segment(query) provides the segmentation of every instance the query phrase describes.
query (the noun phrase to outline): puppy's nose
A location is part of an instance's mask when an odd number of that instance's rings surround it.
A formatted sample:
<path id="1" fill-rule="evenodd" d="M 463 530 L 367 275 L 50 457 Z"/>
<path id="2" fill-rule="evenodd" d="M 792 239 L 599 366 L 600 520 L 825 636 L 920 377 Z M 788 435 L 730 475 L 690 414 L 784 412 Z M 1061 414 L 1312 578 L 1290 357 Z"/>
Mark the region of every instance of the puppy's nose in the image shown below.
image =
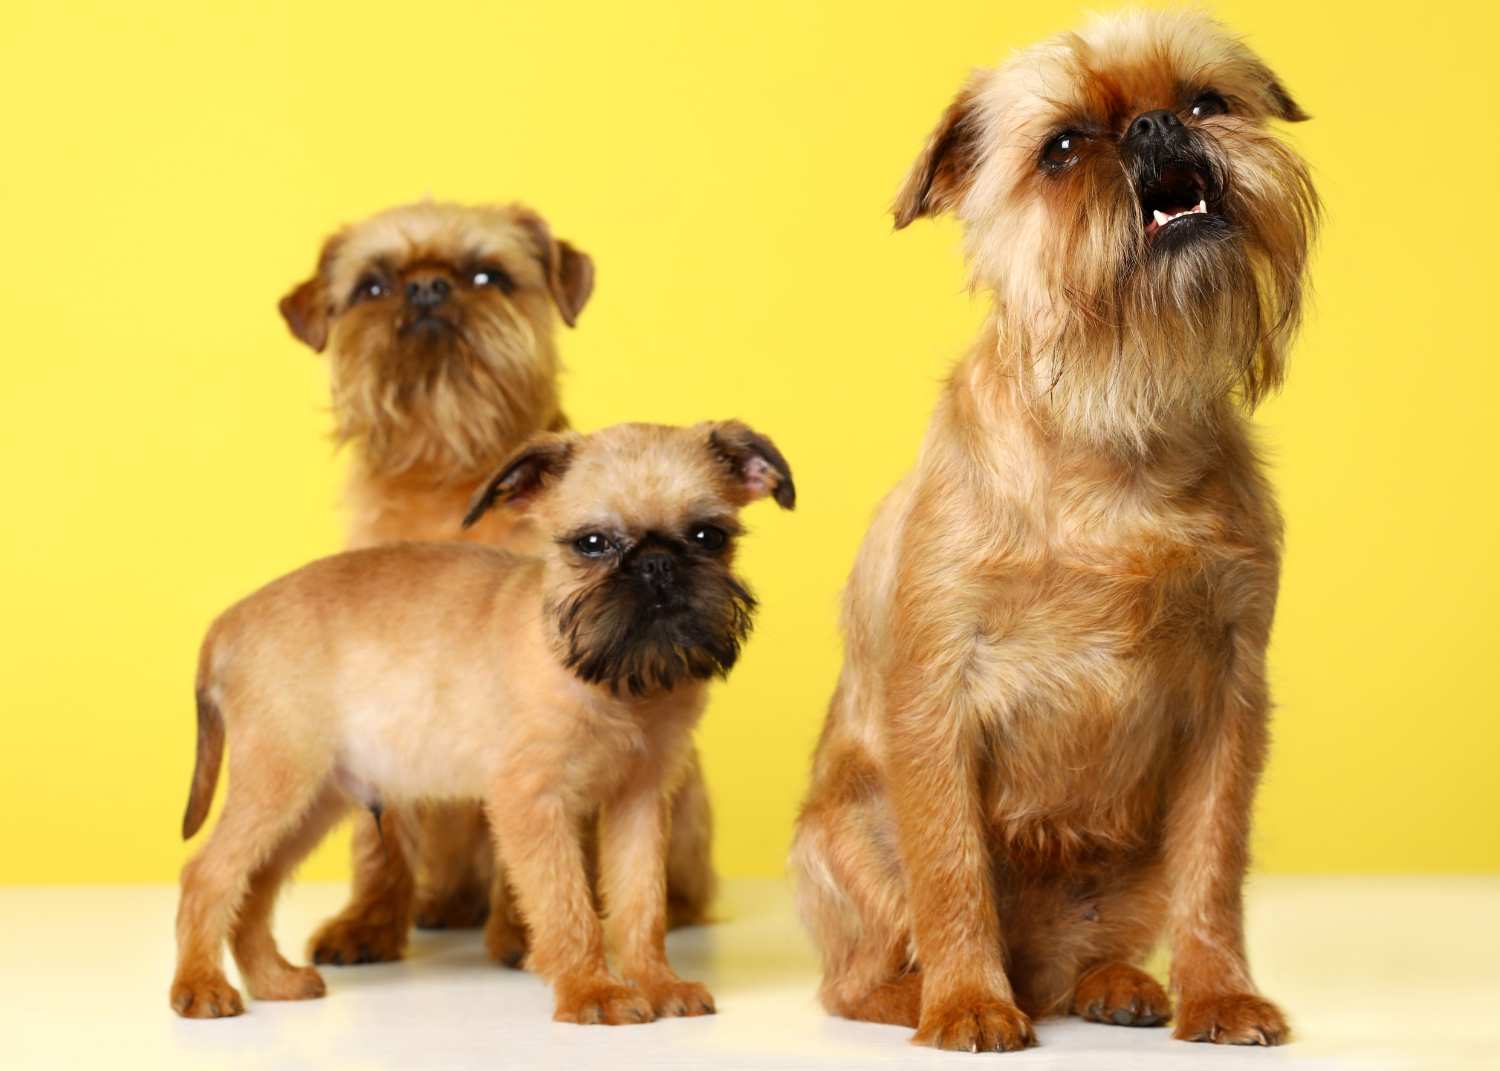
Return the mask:
<path id="1" fill-rule="evenodd" d="M 1182 128 L 1182 124 L 1174 112 L 1164 109 L 1158 109 L 1143 113 L 1134 119 L 1130 124 L 1125 137 L 1126 141 L 1153 139 L 1164 140 Z"/>
<path id="2" fill-rule="evenodd" d="M 405 293 L 408 304 L 421 309 L 433 308 L 445 302 L 451 293 L 451 285 L 445 277 L 435 274 L 429 274 L 410 279 L 407 284 Z"/>
<path id="3" fill-rule="evenodd" d="M 644 552 L 637 558 L 636 567 L 638 574 L 645 580 L 655 586 L 662 586 L 670 584 L 675 580 L 675 563 L 672 553 L 663 549 L 652 549 Z"/>

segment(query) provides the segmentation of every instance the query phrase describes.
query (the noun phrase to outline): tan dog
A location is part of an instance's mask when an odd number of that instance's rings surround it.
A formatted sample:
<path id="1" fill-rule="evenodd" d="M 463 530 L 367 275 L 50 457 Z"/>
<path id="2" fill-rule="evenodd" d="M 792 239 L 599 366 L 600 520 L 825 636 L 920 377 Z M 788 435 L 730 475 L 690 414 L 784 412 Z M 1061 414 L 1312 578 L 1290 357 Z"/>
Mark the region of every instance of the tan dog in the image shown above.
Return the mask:
<path id="1" fill-rule="evenodd" d="M 846 660 L 819 746 L 793 853 L 803 912 L 824 956 L 823 1003 L 836 1015 L 916 1027 L 917 1042 L 964 1051 L 1020 1049 L 1033 1041 L 1031 1017 L 1070 1012 L 1103 1022 L 1149 1026 L 1172 1015 L 1166 992 L 1139 967 L 1164 928 L 1170 933 L 1177 1038 L 1274 1045 L 1288 1032 L 1282 1013 L 1256 990 L 1245 957 L 1240 905 L 1252 800 L 1265 755 L 1268 711 L 1265 656 L 1277 586 L 1281 524 L 1243 412 L 1280 383 L 1319 205 L 1304 166 L 1267 123 L 1306 118 L 1268 68 L 1236 38 L 1201 15 L 1153 12 L 1102 18 L 973 77 L 935 130 L 893 207 L 898 225 L 947 209 L 961 218 L 976 282 L 993 289 L 995 308 L 977 345 L 950 377 L 912 474 L 885 499 L 862 548 L 845 596 Z"/>
<path id="2" fill-rule="evenodd" d="M 349 544 L 354 549 L 402 540 L 470 539 L 525 552 L 535 536 L 525 519 L 497 510 L 465 532 L 458 525 L 469 496 L 496 464 L 534 433 L 566 426 L 557 398 L 558 359 L 553 335 L 556 317 L 573 326 L 593 290 L 594 269 L 589 256 L 553 236 L 542 218 L 523 206 L 470 206 L 427 202 L 387 210 L 335 234 L 324 245 L 315 274 L 284 297 L 280 308 L 294 334 L 315 350 L 329 350 L 337 440 L 355 447 L 347 494 L 352 511 Z M 477 804 L 431 803 L 384 813 L 385 838 L 372 820 L 356 822 L 354 840 L 354 895 L 348 906 L 314 935 L 309 951 L 315 962 L 339 964 L 389 960 L 401 956 L 412 921 L 432 927 L 477 925 L 489 916 L 485 941 L 494 959 L 513 965 L 523 958 L 525 937 L 501 874 L 495 872 L 485 820 Z M 674 923 L 701 921 L 714 892 L 710 810 L 696 755 L 676 804 L 669 882 Z"/>
<path id="3" fill-rule="evenodd" d="M 481 799 L 531 934 L 530 965 L 553 984 L 559 1021 L 621 1023 L 714 1011 L 705 988 L 679 979 L 666 962 L 666 861 L 671 795 L 687 771 L 691 730 L 703 710 L 708 680 L 728 673 L 750 628 L 754 600 L 732 572 L 738 509 L 767 493 L 786 509 L 796 500 L 790 469 L 773 444 L 740 423 L 679 428 L 624 424 L 591 435 L 551 434 L 535 439 L 480 487 L 465 523 L 473 524 L 497 504 L 531 519 L 546 541 L 537 557 L 454 543 L 412 543 L 355 551 L 318 561 L 269 585 L 223 613 L 204 638 L 198 676 L 198 754 L 183 830 L 191 837 L 208 813 L 227 736 L 232 779 L 214 835 L 183 871 L 172 1006 L 188 1018 L 235 1015 L 243 1005 L 221 970 L 222 943 L 228 938 L 249 992 L 260 1000 L 322 996 L 324 982 L 313 967 L 292 967 L 276 950 L 269 922 L 278 887 L 297 862 L 351 806 L 407 805 L 426 799 Z M 579 831 L 597 816 L 600 889 L 620 975 L 611 975 Z"/>

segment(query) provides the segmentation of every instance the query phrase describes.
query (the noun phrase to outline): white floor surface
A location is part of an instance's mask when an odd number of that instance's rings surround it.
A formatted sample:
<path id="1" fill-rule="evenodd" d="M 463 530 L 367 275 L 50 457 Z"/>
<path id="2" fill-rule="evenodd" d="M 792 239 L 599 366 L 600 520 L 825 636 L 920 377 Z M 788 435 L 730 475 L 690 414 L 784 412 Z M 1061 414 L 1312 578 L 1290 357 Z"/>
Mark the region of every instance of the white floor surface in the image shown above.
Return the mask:
<path id="1" fill-rule="evenodd" d="M 667 1069 L 956 1067 L 995 1061 L 1005 1068 L 1129 1069 L 1500 1068 L 1500 878 L 1260 878 L 1251 886 L 1249 940 L 1261 987 L 1288 1009 L 1297 1035 L 1293 1044 L 1275 1050 L 1235 1049 L 1172 1041 L 1168 1029 L 1132 1029 L 1057 1019 L 1039 1024 L 1040 1047 L 1018 1054 L 969 1056 L 913 1048 L 904 1029 L 831 1020 L 815 1004 L 815 957 L 795 922 L 786 885 L 772 881 L 729 881 L 720 903 L 721 923 L 672 934 L 669 953 L 682 976 L 706 981 L 718 1000 L 719 1015 L 625 1027 L 581 1027 L 550 1022 L 551 995 L 534 976 L 489 965 L 477 931 L 416 933 L 403 963 L 326 969 L 327 998 L 302 1003 L 248 1003 L 247 1014 L 232 1020 L 182 1021 L 167 1008 L 176 889 L 165 886 L 0 887 L 0 1068 L 275 1068 L 468 1068 Z M 284 951 L 294 960 L 315 923 L 340 905 L 342 886 L 316 883 L 291 886 L 283 899 L 276 928 Z"/>

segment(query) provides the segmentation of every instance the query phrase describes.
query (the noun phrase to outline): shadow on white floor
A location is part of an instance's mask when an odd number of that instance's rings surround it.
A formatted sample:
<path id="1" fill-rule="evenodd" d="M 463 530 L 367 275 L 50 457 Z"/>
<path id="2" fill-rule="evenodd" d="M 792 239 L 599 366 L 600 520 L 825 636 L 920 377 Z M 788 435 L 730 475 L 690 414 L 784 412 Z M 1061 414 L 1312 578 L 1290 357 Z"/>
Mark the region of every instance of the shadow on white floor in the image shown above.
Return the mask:
<path id="1" fill-rule="evenodd" d="M 1250 944 L 1259 981 L 1292 1016 L 1297 1041 L 1278 1050 L 1232 1049 L 1172 1041 L 1168 1029 L 1131 1029 L 1060 1020 L 1039 1025 L 1040 1047 L 1020 1054 L 969 1056 L 913 1048 L 906 1030 L 831 1020 L 815 1005 L 815 958 L 794 921 L 786 887 L 777 881 L 729 881 L 719 912 L 727 921 L 671 935 L 670 952 L 680 974 L 707 982 L 721 1009 L 716 1017 L 613 1028 L 553 1024 L 550 995 L 535 977 L 489 965 L 477 931 L 415 934 L 405 962 L 324 970 L 329 992 L 324 1000 L 287 1004 L 248 1002 L 248 1014 L 233 1020 L 183 1022 L 168 1010 L 175 889 L 166 886 L 0 887 L 0 1066 L 8 1068 L 373 1068 L 543 1068 L 672 1069 L 945 1067 L 995 1061 L 1008 1068 L 1044 1067 L 1125 1071 L 1136 1068 L 1500 1068 L 1500 879 L 1263 878 L 1251 887 Z M 295 961 L 315 923 L 340 905 L 342 886 L 310 883 L 288 889 L 276 925 L 284 952 Z"/>

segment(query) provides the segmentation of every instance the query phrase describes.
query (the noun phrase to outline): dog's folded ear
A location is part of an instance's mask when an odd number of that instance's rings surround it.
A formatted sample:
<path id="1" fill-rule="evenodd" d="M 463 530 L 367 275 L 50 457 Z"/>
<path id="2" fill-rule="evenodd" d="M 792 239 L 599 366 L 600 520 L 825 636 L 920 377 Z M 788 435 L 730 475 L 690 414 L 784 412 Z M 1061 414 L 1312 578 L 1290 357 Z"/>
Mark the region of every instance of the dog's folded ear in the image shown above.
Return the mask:
<path id="1" fill-rule="evenodd" d="M 594 266 L 591 258 L 565 241 L 555 239 L 545 221 L 529 210 L 521 209 L 517 221 L 528 230 L 536 246 L 536 255 L 542 266 L 551 295 L 565 324 L 570 327 L 575 326 L 577 318 L 592 293 L 594 282 Z"/>
<path id="2" fill-rule="evenodd" d="M 315 273 L 284 296 L 279 303 L 279 309 L 293 335 L 316 352 L 321 352 L 326 345 L 333 304 L 327 283 L 328 273 L 342 241 L 342 235 L 334 235 L 324 244 Z"/>
<path id="3" fill-rule="evenodd" d="M 462 528 L 471 528 L 492 506 L 502 502 L 513 506 L 527 503 L 549 481 L 561 476 L 571 462 L 577 439 L 577 434 L 548 432 L 535 436 L 527 442 L 482 483 L 472 498 L 462 522 Z"/>
<path id="4" fill-rule="evenodd" d="M 976 77 L 952 101 L 909 172 L 891 208 L 896 229 L 902 229 L 916 219 L 954 209 L 969 185 L 977 165 L 980 136 Z"/>
<path id="5" fill-rule="evenodd" d="M 722 463 L 730 468 L 743 489 L 745 503 L 770 494 L 781 508 L 789 510 L 795 507 L 796 492 L 790 467 L 784 456 L 770 439 L 741 422 L 732 420 L 713 424 L 708 437 L 709 448 Z"/>

